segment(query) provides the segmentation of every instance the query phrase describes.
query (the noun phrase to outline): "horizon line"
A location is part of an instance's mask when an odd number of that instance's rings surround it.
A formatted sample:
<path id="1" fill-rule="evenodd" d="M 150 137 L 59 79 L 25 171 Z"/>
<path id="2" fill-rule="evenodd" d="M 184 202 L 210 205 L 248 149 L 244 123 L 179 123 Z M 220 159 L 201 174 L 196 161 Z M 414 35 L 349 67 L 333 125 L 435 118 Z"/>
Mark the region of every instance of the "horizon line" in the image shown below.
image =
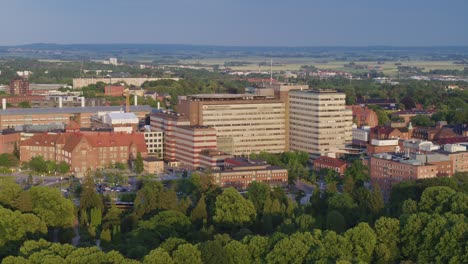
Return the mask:
<path id="1" fill-rule="evenodd" d="M 234 45 L 212 44 L 194 44 L 172 43 L 54 43 L 38 42 L 36 43 L 19 44 L 11 45 L 0 45 L 0 47 L 16 47 L 36 45 L 50 45 L 63 46 L 84 45 L 82 46 L 91 45 L 142 45 L 140 46 L 147 45 L 174 46 L 184 46 L 207 47 L 226 47 L 249 48 L 355 48 L 378 47 L 403 48 L 449 48 L 447 47 L 454 48 L 452 47 L 461 48 L 468 48 L 468 44 L 454 45 L 447 44 L 441 45 L 389 45 L 381 44 L 359 45 L 309 45 L 311 46 L 303 45 L 274 45 L 270 46 L 266 45 Z"/>

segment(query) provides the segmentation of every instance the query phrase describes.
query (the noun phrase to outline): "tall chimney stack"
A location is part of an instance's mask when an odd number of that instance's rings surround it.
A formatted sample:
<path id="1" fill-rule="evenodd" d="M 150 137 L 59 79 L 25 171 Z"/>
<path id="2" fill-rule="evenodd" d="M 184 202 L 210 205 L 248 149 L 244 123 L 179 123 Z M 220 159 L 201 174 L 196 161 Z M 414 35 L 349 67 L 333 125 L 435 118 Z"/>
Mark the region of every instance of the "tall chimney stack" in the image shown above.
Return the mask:
<path id="1" fill-rule="evenodd" d="M 59 108 L 62 108 L 63 106 L 63 102 L 62 101 L 63 99 L 60 95 L 59 100 Z"/>
<path id="2" fill-rule="evenodd" d="M 159 111 L 160 107 L 160 102 L 158 100 L 157 104 L 157 108 Z"/>
<path id="3" fill-rule="evenodd" d="M 84 108 L 85 106 L 85 97 L 83 97 L 85 96 L 81 97 L 81 107 Z"/>
<path id="4" fill-rule="evenodd" d="M 2 109 L 5 110 L 7 106 L 6 98 L 2 98 Z"/>
<path id="5" fill-rule="evenodd" d="M 137 106 L 138 104 L 138 97 L 135 93 L 134 98 L 134 105 Z"/>

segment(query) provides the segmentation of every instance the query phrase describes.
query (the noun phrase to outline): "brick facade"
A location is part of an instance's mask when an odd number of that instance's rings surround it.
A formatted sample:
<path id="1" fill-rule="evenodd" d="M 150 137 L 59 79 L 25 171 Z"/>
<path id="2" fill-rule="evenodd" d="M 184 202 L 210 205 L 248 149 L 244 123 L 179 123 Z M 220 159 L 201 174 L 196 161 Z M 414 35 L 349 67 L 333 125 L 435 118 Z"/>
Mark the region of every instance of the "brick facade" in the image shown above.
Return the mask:
<path id="1" fill-rule="evenodd" d="M 69 133 L 51 134 L 38 134 L 22 142 L 20 146 L 20 162 L 27 162 L 36 156 L 41 156 L 46 160 L 56 161 L 57 163 L 64 161 L 71 166 L 71 171 L 78 176 L 83 176 L 88 169 L 94 170 L 107 167 L 111 164 L 120 163 L 126 164 L 135 158 L 139 151 L 143 157 L 147 157 L 147 150 L 143 134 L 105 133 L 101 132 L 93 133 Z"/>

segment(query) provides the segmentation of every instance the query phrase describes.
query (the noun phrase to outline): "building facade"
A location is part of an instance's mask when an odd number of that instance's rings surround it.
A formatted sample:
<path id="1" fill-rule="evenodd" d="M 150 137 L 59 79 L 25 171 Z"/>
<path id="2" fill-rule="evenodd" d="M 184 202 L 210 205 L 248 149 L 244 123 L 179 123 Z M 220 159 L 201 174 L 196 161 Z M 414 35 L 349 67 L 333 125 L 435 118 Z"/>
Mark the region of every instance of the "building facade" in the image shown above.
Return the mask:
<path id="1" fill-rule="evenodd" d="M 293 91 L 289 92 L 289 138 L 290 150 L 304 151 L 309 153 L 311 157 L 315 158 L 330 153 L 335 153 L 340 150 L 344 149 L 346 142 L 351 142 L 352 136 L 352 114 L 351 110 L 345 108 L 345 94 L 337 92 L 333 90 L 309 90 L 305 91 Z"/>
<path id="2" fill-rule="evenodd" d="M 253 181 L 265 183 L 271 186 L 286 186 L 288 182 L 288 173 L 286 169 L 270 165 L 263 161 L 253 161 L 242 158 L 237 158 L 229 159 L 229 158 L 225 160 L 224 168 L 219 170 L 214 170 L 210 172 L 216 184 L 223 188 L 232 187 L 241 190 L 245 190 Z"/>
<path id="3" fill-rule="evenodd" d="M 120 163 L 127 164 L 136 158 L 138 151 L 142 154 L 143 158 L 147 156 L 147 151 L 144 139 L 143 134 L 105 133 L 98 132 L 96 133 L 84 133 L 67 132 L 58 134 L 38 134 L 22 142 L 20 146 L 20 162 L 28 162 L 34 157 L 41 156 L 46 160 L 54 161 L 58 163 L 63 161 L 70 165 L 71 171 L 78 176 L 83 176 L 89 170 L 93 171 L 97 169 L 105 168 L 113 164 Z"/>
<path id="4" fill-rule="evenodd" d="M 383 193 L 385 198 L 388 199 L 391 191 L 392 186 L 403 181 L 438 177 L 445 176 L 451 176 L 452 167 L 452 163 L 445 160 L 433 160 L 429 162 L 425 162 L 428 157 L 407 157 L 399 154 L 381 153 L 379 154 L 375 154 L 370 157 L 369 163 L 369 167 L 371 183 L 379 185 L 380 188 Z"/>
<path id="5" fill-rule="evenodd" d="M 161 131 L 154 131 L 148 130 L 143 132 L 149 156 L 153 156 L 162 159 L 164 158 L 164 154 L 163 150 L 164 142 L 163 132 Z"/>
<path id="6" fill-rule="evenodd" d="M 21 133 L 16 131 L 8 130 L 3 130 L 5 131 L 0 131 L 0 154 L 7 153 L 13 153 L 15 148 L 15 143 L 18 149 L 21 141 Z"/>
<path id="7" fill-rule="evenodd" d="M 10 95 L 29 95 L 29 83 L 28 79 L 24 78 L 15 78 L 10 81 L 10 88 L 9 86 Z"/>
<path id="8" fill-rule="evenodd" d="M 319 158 L 315 159 L 313 163 L 313 167 L 315 171 L 319 171 L 323 169 L 330 169 L 337 172 L 338 173 L 342 176 L 343 176 L 346 170 L 347 164 L 346 162 L 338 159 L 325 156 L 320 156 Z"/>
<path id="9" fill-rule="evenodd" d="M 376 113 L 371 109 L 357 105 L 353 105 L 348 107 L 347 108 L 352 110 L 353 120 L 353 121 L 358 127 L 365 126 L 373 127 L 378 126 L 378 118 Z"/>
<path id="10" fill-rule="evenodd" d="M 124 94 L 125 86 L 117 85 L 109 85 L 104 87 L 104 94 L 107 96 L 123 96 Z"/>
<path id="11" fill-rule="evenodd" d="M 220 169 L 224 164 L 225 159 L 229 158 L 233 158 L 233 155 L 214 149 L 205 149 L 203 150 L 202 150 L 199 157 L 200 159 L 200 167 L 206 169 Z"/>
<path id="12" fill-rule="evenodd" d="M 163 152 L 163 156 L 166 161 L 172 161 L 176 160 L 176 143 L 175 139 L 174 130 L 176 126 L 186 126 L 190 125 L 190 121 L 184 116 L 174 112 L 166 111 L 162 111 L 162 110 L 151 114 L 150 119 L 151 130 L 164 133 Z"/>
<path id="13" fill-rule="evenodd" d="M 456 172 L 468 172 L 468 150 L 467 146 L 468 144 L 463 145 L 459 144 L 445 144 L 444 147 L 443 151 L 439 152 L 448 156 L 449 156 L 453 163 L 453 171 Z"/>
<path id="14" fill-rule="evenodd" d="M 216 131 L 214 128 L 203 126 L 175 126 L 174 129 L 174 137 L 176 145 L 175 152 L 175 158 L 191 169 L 195 169 L 199 168 L 201 164 L 200 159 L 201 151 L 206 149 L 211 150 L 216 149 Z"/>
<path id="15" fill-rule="evenodd" d="M 219 150 L 238 156 L 248 155 L 252 153 L 257 153 L 264 151 L 271 153 L 278 153 L 286 151 L 286 114 L 284 102 L 278 99 L 269 99 L 264 96 L 260 96 L 245 94 L 211 94 L 207 95 L 193 95 L 181 98 L 179 99 L 178 110 L 188 118 L 191 125 L 196 125 L 209 126 L 216 129 L 217 139 L 217 146 Z"/>
<path id="16" fill-rule="evenodd" d="M 143 161 L 144 170 L 146 173 L 155 174 L 159 174 L 164 172 L 164 161 L 161 159 L 160 159 L 153 157 L 146 157 L 148 158 L 144 158 Z"/>

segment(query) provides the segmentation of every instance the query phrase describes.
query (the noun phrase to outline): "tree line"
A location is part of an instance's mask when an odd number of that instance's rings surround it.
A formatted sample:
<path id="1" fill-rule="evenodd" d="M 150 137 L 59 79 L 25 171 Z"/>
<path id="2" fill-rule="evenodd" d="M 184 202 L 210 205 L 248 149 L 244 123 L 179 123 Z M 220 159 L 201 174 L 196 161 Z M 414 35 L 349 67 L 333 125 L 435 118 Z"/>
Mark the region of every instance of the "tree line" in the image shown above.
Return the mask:
<path id="1" fill-rule="evenodd" d="M 344 177 L 343 192 L 339 192 L 334 188 L 328 188 L 322 192 L 315 191 L 308 204 L 300 204 L 289 197 L 283 189 L 255 182 L 250 185 L 244 196 L 233 188 L 221 189 L 215 185 L 210 177 L 195 174 L 191 177 L 174 182 L 162 183 L 143 178 L 134 200 L 134 209 L 124 212 L 113 205 L 110 199 L 97 193 L 93 177 L 85 177 L 77 208 L 54 189 L 46 187 L 34 187 L 25 191 L 12 181 L 0 181 L 0 203 L 2 207 L 0 217 L 0 246 L 3 263 L 42 263 L 50 258 L 60 263 L 76 263 L 73 259 L 90 260 L 94 263 L 136 263 L 140 261 L 144 263 L 325 263 L 333 262 L 348 263 L 362 262 L 391 263 L 405 261 L 412 262 L 463 263 L 467 261 L 466 246 L 468 199 L 466 192 L 467 173 L 458 173 L 454 178 L 446 178 L 411 181 L 399 184 L 393 189 L 390 202 L 385 205 L 378 190 L 368 190 L 362 183 L 364 172 L 357 167 Z M 69 242 L 74 235 L 72 228 L 75 217 L 80 231 L 80 248 L 49 242 L 45 240 L 54 241 L 54 230 L 60 230 L 57 241 Z M 102 251 L 95 247 L 98 238 Z"/>

